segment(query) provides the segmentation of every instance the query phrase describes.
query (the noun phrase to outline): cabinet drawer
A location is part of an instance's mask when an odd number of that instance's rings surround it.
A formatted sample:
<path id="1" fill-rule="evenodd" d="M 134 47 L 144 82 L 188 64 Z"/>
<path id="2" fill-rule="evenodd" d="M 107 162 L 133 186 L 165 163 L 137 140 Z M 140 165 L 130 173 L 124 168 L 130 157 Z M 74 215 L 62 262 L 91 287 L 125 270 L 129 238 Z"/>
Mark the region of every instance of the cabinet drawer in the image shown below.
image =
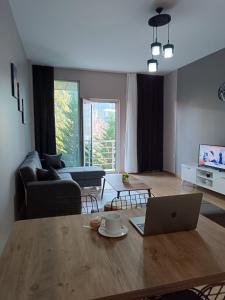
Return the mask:
<path id="1" fill-rule="evenodd" d="M 217 175 L 214 181 L 214 186 L 216 191 L 220 193 L 225 194 L 225 174 L 220 174 L 222 173 L 218 174 Z"/>
<path id="2" fill-rule="evenodd" d="M 181 176 L 182 180 L 185 180 L 194 184 L 196 184 L 196 167 L 189 166 L 183 165 L 182 164 L 181 171 Z"/>

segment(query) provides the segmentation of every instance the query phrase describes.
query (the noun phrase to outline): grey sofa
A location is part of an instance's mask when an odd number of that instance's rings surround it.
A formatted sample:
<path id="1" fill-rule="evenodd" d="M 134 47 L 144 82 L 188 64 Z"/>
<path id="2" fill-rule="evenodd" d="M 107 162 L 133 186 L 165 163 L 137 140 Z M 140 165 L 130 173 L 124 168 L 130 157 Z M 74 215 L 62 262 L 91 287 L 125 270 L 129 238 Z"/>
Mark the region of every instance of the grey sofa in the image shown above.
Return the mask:
<path id="1" fill-rule="evenodd" d="M 46 217 L 81 213 L 81 191 L 80 187 L 97 186 L 101 186 L 101 178 L 105 175 L 105 171 L 101 168 L 97 167 L 72 167 L 66 168 L 63 163 L 63 168 L 57 170 L 58 175 L 60 176 L 60 180 L 42 181 L 38 181 L 36 173 L 36 170 L 42 168 L 45 162 L 39 158 L 38 152 L 34 151 L 29 153 L 19 168 L 19 172 L 24 186 L 26 198 L 26 217 L 33 218 Z"/>
<path id="2" fill-rule="evenodd" d="M 65 167 L 57 171 L 60 176 L 62 176 L 69 173 L 72 177 L 72 179 L 79 183 L 80 186 L 83 187 L 97 186 L 101 186 L 101 180 L 104 175 L 105 175 L 105 171 L 100 167 L 93 166 L 89 167 Z"/>
<path id="3" fill-rule="evenodd" d="M 42 168 L 41 162 L 38 153 L 35 151 L 28 154 L 23 162 L 19 168 L 19 172 L 25 189 L 26 218 L 38 218 L 56 216 L 72 214 L 77 214 L 81 213 L 81 191 L 80 187 L 78 183 L 74 181 L 69 173 L 65 173 L 59 174 L 61 180 L 38 181 L 36 173 L 36 168 Z"/>

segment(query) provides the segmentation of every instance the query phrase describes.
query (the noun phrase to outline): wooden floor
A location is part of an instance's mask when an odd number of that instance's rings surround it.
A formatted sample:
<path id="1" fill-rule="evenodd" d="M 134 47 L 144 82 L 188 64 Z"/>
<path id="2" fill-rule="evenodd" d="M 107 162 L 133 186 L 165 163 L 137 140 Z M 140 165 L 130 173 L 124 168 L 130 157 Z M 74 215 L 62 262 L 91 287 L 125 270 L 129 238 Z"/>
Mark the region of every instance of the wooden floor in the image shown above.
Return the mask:
<path id="1" fill-rule="evenodd" d="M 152 193 L 156 196 L 162 196 L 180 194 L 189 193 L 199 191 L 204 193 L 203 198 L 208 201 L 224 209 L 225 209 L 225 196 L 222 195 L 214 192 L 212 192 L 203 188 L 199 188 L 187 182 L 182 182 L 179 178 L 169 174 L 165 172 L 161 172 L 155 173 L 156 172 L 152 173 L 146 173 L 139 175 L 134 175 L 138 178 L 151 187 L 152 187 Z"/>
<path id="2" fill-rule="evenodd" d="M 153 172 L 151 173 L 144 173 L 137 175 L 132 175 L 138 178 L 152 188 L 152 192 L 155 196 L 159 196 L 174 195 L 188 193 L 197 192 L 201 192 L 204 194 L 203 197 L 206 200 L 224 209 L 225 209 L 225 196 L 222 195 L 193 185 L 187 182 L 183 182 L 177 177 L 165 172 Z M 110 185 L 106 182 L 104 194 L 103 199 L 101 199 L 101 188 L 87 188 L 85 193 L 94 195 L 98 202 L 98 207 L 101 211 L 104 207 L 104 204 L 112 201 L 116 197 L 116 193 Z"/>

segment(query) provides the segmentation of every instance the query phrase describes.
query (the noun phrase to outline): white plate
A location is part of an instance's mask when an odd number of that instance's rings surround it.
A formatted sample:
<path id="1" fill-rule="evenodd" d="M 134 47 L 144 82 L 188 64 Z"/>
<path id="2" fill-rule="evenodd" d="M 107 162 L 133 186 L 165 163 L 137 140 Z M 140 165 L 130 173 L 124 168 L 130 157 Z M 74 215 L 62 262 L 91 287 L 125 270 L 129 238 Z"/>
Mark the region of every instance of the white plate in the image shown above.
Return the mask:
<path id="1" fill-rule="evenodd" d="M 104 230 L 106 229 L 102 226 L 100 226 L 98 230 L 99 234 L 103 236 L 108 237 L 114 238 L 121 237 L 125 236 L 128 232 L 128 228 L 124 225 L 122 225 L 121 228 L 120 232 L 116 234 L 111 234 Z"/>

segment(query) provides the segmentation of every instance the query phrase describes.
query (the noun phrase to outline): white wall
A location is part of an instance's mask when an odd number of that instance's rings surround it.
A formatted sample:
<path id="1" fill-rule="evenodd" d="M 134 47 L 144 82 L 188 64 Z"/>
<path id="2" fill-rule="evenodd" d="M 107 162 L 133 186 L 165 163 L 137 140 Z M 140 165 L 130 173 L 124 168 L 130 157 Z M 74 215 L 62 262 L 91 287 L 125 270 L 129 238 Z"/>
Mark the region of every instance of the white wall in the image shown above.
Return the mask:
<path id="1" fill-rule="evenodd" d="M 12 16 L 9 4 L 7 0 L 0 0 L 0 42 L 1 46 L 0 55 L 0 251 L 1 251 L 8 237 L 14 221 L 14 207 L 15 185 L 15 171 L 24 158 L 28 151 L 32 149 L 33 133 L 33 122 L 32 118 L 33 114 L 29 89 L 29 78 L 28 80 L 29 67 L 20 38 L 18 34 L 17 29 Z M 11 88 L 10 65 L 11 61 L 17 66 L 18 76 L 21 88 L 21 95 L 25 101 L 27 125 L 22 124 L 21 114 L 17 109 L 17 100 L 11 96 Z"/>
<path id="2" fill-rule="evenodd" d="M 163 168 L 164 170 L 175 174 L 176 151 L 176 120 L 177 98 L 177 71 L 174 71 L 165 76 L 164 77 L 164 139 Z"/>
<path id="3" fill-rule="evenodd" d="M 125 133 L 126 111 L 126 74 L 120 73 L 116 73 L 96 71 L 90 71 L 73 69 L 61 68 L 55 68 L 55 80 L 80 80 L 80 97 L 83 98 L 115 99 L 120 100 L 120 171 L 124 170 L 124 149 Z"/>
<path id="4" fill-rule="evenodd" d="M 178 87 L 177 110 L 177 135 L 176 158 L 176 173 L 180 174 L 181 163 L 197 163 L 198 157 L 198 150 L 199 144 L 206 144 L 225 145 L 225 103 L 220 102 L 217 95 L 219 85 L 225 81 L 225 49 L 220 51 L 195 62 L 178 70 Z"/>

